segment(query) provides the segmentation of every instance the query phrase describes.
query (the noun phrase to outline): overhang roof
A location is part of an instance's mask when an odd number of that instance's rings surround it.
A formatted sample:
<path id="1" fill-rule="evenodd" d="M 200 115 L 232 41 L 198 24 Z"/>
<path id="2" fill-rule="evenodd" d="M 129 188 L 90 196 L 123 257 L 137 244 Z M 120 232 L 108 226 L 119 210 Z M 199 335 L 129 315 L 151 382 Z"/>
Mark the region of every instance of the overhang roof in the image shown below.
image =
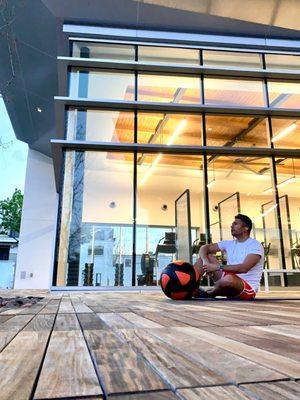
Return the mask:
<path id="1" fill-rule="evenodd" d="M 29 144 L 30 147 L 47 155 L 51 155 L 50 139 L 56 137 L 55 127 L 54 96 L 58 95 L 57 56 L 68 55 L 67 37 L 62 31 L 62 23 L 105 26 L 109 27 L 128 28 L 136 30 L 149 30 L 221 35 L 226 36 L 247 36 L 265 39 L 277 39 L 300 40 L 300 3 L 289 0 L 223 0 L 91 0 L 87 1 L 77 0 L 9 0 L 0 3 L 0 90 L 3 95 L 17 138 Z"/>

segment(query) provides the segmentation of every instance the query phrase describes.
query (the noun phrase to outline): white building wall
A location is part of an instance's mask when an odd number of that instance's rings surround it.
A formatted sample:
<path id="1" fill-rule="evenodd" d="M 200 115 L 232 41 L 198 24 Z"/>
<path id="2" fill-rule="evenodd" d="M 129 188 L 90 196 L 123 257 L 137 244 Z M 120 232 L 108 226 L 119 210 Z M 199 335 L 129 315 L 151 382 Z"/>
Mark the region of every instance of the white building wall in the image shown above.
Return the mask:
<path id="1" fill-rule="evenodd" d="M 58 197 L 55 187 L 54 172 L 52 159 L 34 150 L 29 149 L 28 155 L 24 195 L 24 199 L 20 234 L 14 288 L 19 289 L 49 289 L 51 282 L 54 254 L 57 215 L 58 201 Z"/>

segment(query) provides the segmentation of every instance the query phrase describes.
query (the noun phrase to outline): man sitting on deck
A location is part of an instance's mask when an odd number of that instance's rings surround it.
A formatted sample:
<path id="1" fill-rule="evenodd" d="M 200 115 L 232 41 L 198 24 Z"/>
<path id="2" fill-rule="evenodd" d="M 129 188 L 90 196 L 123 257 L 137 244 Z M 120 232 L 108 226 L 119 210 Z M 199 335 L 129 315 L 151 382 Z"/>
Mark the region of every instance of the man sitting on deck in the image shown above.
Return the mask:
<path id="1" fill-rule="evenodd" d="M 254 299 L 259 288 L 259 284 L 263 270 L 264 258 L 264 250 L 260 242 L 250 237 L 250 233 L 252 228 L 252 220 L 247 216 L 239 213 L 231 225 L 231 233 L 235 240 L 223 240 L 217 243 L 208 244 L 201 246 L 199 253 L 199 258 L 195 265 L 199 270 L 201 275 L 207 273 L 213 278 L 214 286 L 210 289 L 206 291 L 200 288 L 194 297 L 197 298 L 213 298 L 217 296 L 224 296 L 229 298 L 244 299 L 242 300 Z M 220 264 L 214 255 L 219 251 L 224 251 L 227 255 L 227 265 Z"/>

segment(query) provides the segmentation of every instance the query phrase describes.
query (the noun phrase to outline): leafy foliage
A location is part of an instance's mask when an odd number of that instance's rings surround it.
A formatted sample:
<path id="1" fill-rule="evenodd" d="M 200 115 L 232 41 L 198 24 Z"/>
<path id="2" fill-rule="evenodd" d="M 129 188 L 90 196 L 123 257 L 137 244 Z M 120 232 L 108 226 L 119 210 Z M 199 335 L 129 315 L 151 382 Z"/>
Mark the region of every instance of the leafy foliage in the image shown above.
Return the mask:
<path id="1" fill-rule="evenodd" d="M 19 189 L 15 189 L 14 193 L 10 199 L 8 198 L 4 200 L 0 201 L 0 230 L 6 232 L 14 236 L 20 231 L 21 217 L 23 201 L 23 195 Z"/>

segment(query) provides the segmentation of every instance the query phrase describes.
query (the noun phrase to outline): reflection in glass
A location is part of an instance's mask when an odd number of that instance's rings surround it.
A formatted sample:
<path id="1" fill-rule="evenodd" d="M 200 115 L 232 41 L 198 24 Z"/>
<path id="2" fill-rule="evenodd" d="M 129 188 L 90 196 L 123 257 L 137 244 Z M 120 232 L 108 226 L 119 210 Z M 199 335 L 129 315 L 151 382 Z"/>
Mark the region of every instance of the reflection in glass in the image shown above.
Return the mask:
<path id="1" fill-rule="evenodd" d="M 220 67 L 218 68 L 229 67 L 236 67 L 240 68 L 253 69 L 262 68 L 261 57 L 259 54 L 238 52 L 223 51 L 207 50 L 203 50 L 203 63 L 205 66 Z"/>
<path id="2" fill-rule="evenodd" d="M 231 233 L 230 228 L 235 215 L 239 212 L 247 215 L 252 219 L 254 226 L 251 236 L 262 242 L 265 248 L 269 247 L 269 253 L 265 260 L 265 268 L 276 269 L 280 268 L 282 264 L 280 260 L 281 256 L 277 212 L 278 203 L 276 204 L 272 183 L 272 179 L 270 159 L 265 157 L 244 157 L 222 156 L 216 155 L 208 157 L 208 180 L 210 181 L 214 178 L 214 184 L 209 186 L 210 218 L 212 238 L 212 242 L 217 242 L 222 238 L 231 239 Z"/>
<path id="3" fill-rule="evenodd" d="M 72 68 L 70 75 L 69 95 L 72 97 L 104 99 L 111 100 L 120 100 L 129 101 L 134 100 L 134 74 L 127 72 L 113 72 L 101 69 L 102 70 L 85 70 Z"/>
<path id="4" fill-rule="evenodd" d="M 298 56 L 291 55 L 275 54 L 265 54 L 266 68 L 272 69 L 291 70 L 300 69 L 300 57 Z"/>
<path id="5" fill-rule="evenodd" d="M 201 94 L 200 87 L 201 85 L 200 78 L 196 77 L 164 75 L 139 74 L 138 79 L 138 100 L 148 102 L 183 103 L 193 104 L 201 102 Z"/>
<path id="6" fill-rule="evenodd" d="M 204 96 L 206 104 L 224 106 L 245 106 L 262 107 L 266 105 L 264 97 L 263 84 L 262 80 L 230 79 L 210 78 L 206 77 L 204 80 Z"/>
<path id="7" fill-rule="evenodd" d="M 127 45 L 111 44 L 98 43 L 88 42 L 83 42 L 73 42 L 72 57 L 91 58 L 96 59 L 100 59 L 120 61 L 135 61 L 135 51 L 134 46 Z"/>
<path id="8" fill-rule="evenodd" d="M 291 108 L 298 109 L 300 102 L 300 82 L 286 82 L 272 81 L 268 80 L 268 89 L 269 95 L 270 107 L 279 108 Z"/>
<path id="9" fill-rule="evenodd" d="M 200 146 L 202 142 L 202 117 L 198 115 L 190 114 L 153 113 L 139 112 L 138 115 L 138 142 L 143 143 L 174 145 L 191 145 Z"/>
<path id="10" fill-rule="evenodd" d="M 146 62 L 161 63 L 174 64 L 178 64 L 199 65 L 199 61 L 200 59 L 199 54 L 199 50 L 179 48 L 163 47 L 143 46 L 139 46 L 138 51 L 138 57 L 139 61 Z"/>
<path id="11" fill-rule="evenodd" d="M 300 210 L 299 206 L 300 188 L 300 159 L 284 158 L 276 158 L 277 185 L 280 202 L 280 206 L 281 220 L 283 236 L 285 261 L 287 269 L 294 269 L 300 268 Z M 288 275 L 287 279 L 290 285 L 299 284 L 298 277 L 297 275 Z"/>
<path id="12" fill-rule="evenodd" d="M 235 146 L 240 147 L 250 147 L 254 146 L 259 147 L 269 147 L 269 136 L 267 119 L 261 116 L 248 116 L 216 115 L 206 115 L 206 140 L 208 146 L 226 146 L 231 147 Z"/>
<path id="13" fill-rule="evenodd" d="M 272 140 L 274 147 L 283 148 L 300 148 L 300 126 L 298 118 L 282 118 L 272 117 L 272 130 L 273 136 Z"/>
<path id="14" fill-rule="evenodd" d="M 112 111 L 91 109 L 86 110 L 70 108 L 67 113 L 67 139 L 72 140 L 87 140 L 96 141 L 119 142 L 133 142 L 134 138 L 134 112 L 118 111 Z"/>
<path id="15" fill-rule="evenodd" d="M 190 189 L 191 201 L 191 212 L 192 240 L 200 238 L 200 234 L 205 232 L 203 212 L 202 165 L 202 156 L 155 154 L 145 154 L 139 153 L 138 157 L 137 180 L 137 223 L 139 227 L 137 231 L 137 258 L 142 260 L 142 256 L 146 253 L 155 258 L 155 253 L 159 239 L 162 239 L 161 243 L 164 243 L 165 232 L 176 231 L 175 222 L 175 201 L 186 189 Z M 137 280 L 138 284 L 156 285 L 162 269 L 176 256 L 176 253 L 169 253 L 159 252 L 158 257 L 158 264 L 154 264 L 155 268 L 152 278 L 150 280 L 145 276 L 143 277 L 142 269 L 137 264 Z"/>
<path id="16" fill-rule="evenodd" d="M 87 152 L 73 152 L 69 151 L 66 157 L 62 207 L 62 217 L 58 263 L 58 275 L 57 282 L 58 286 L 131 286 L 132 268 L 132 209 L 131 205 L 133 200 L 132 192 L 133 170 L 133 156 L 127 153 Z"/>

